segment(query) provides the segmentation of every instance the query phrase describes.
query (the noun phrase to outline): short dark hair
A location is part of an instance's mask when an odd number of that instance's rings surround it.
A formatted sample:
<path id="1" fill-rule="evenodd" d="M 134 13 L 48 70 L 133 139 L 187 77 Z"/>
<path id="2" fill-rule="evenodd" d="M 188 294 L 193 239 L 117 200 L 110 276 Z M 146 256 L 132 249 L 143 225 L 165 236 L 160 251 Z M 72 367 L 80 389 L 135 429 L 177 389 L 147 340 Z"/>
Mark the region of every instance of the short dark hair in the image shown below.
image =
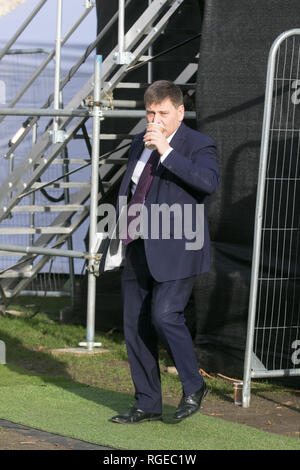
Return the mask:
<path id="1" fill-rule="evenodd" d="M 144 95 L 144 101 L 146 109 L 150 104 L 156 103 L 160 103 L 167 98 L 170 98 L 171 102 L 176 108 L 183 104 L 183 95 L 181 89 L 171 81 L 167 80 L 159 80 L 152 83 L 147 89 Z"/>

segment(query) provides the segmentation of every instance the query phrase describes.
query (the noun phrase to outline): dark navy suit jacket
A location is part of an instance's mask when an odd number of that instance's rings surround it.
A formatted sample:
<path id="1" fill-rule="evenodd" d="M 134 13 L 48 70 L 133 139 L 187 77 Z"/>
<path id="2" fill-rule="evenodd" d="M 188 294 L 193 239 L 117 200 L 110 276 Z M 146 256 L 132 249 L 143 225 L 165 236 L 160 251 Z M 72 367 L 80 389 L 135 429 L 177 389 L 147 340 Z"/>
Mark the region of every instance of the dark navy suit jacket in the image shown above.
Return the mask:
<path id="1" fill-rule="evenodd" d="M 144 241 L 147 260 L 150 271 L 156 281 L 161 282 L 190 277 L 209 270 L 210 266 L 210 241 L 207 217 L 205 208 L 207 197 L 215 191 L 218 185 L 219 177 L 215 142 L 209 137 L 188 127 L 182 122 L 170 143 L 173 149 L 166 158 L 157 168 L 145 201 L 148 217 L 148 235 Z M 120 186 L 119 196 L 130 196 L 131 176 L 144 148 L 143 133 L 134 137 L 129 153 L 127 169 Z M 170 228 L 166 238 L 166 229 L 162 238 L 162 223 L 156 233 L 155 238 L 151 237 L 151 208 L 155 203 L 157 207 L 165 203 L 169 208 L 176 204 L 176 210 L 170 210 Z M 200 248 L 194 249 L 193 240 L 190 239 L 190 235 L 200 223 L 203 224 L 204 242 Z M 204 218 L 196 219 L 196 204 L 204 206 Z M 178 228 L 181 224 L 182 230 L 178 237 Z M 176 218 L 180 217 L 180 208 L 182 217 L 179 222 Z M 187 250 L 187 244 L 193 248 Z M 190 209 L 185 209 L 187 204 Z M 188 227 L 187 231 L 184 227 Z"/>

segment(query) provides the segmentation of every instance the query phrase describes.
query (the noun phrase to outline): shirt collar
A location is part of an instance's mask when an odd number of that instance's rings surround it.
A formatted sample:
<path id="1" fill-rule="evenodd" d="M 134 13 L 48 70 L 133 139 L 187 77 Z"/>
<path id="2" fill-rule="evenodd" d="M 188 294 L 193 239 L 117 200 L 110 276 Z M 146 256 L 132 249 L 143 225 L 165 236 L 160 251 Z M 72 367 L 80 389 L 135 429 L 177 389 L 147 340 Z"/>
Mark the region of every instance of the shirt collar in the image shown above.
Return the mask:
<path id="1" fill-rule="evenodd" d="M 169 144 L 170 142 L 176 133 L 179 127 L 166 139 Z"/>

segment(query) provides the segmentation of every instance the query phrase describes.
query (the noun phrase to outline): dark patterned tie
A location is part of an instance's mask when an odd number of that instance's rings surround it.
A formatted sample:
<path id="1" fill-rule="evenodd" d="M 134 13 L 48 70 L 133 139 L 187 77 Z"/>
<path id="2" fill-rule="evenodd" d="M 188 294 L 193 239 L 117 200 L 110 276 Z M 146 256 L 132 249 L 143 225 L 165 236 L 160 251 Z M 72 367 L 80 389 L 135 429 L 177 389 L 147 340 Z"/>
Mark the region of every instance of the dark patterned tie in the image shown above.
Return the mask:
<path id="1" fill-rule="evenodd" d="M 141 209 L 155 173 L 156 168 L 159 161 L 160 155 L 156 149 L 151 154 L 145 166 L 143 171 L 140 176 L 139 180 L 134 193 L 131 199 L 127 209 L 127 230 L 131 221 L 141 216 Z M 129 209 L 134 204 L 140 204 L 140 210 L 138 214 L 132 215 L 128 215 Z M 131 238 L 126 229 L 126 236 L 122 240 L 123 244 L 127 245 L 135 239 Z"/>

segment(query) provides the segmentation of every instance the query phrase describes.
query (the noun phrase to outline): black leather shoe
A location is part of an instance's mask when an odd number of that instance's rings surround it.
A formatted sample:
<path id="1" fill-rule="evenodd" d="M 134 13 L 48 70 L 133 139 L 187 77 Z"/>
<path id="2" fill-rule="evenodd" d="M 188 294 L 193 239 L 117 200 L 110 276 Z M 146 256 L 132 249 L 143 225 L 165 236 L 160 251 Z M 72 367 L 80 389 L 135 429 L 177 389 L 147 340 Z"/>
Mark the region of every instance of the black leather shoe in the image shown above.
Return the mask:
<path id="1" fill-rule="evenodd" d="M 154 421 L 163 419 L 161 414 L 147 413 L 139 409 L 132 407 L 128 412 L 122 415 L 118 415 L 111 418 L 110 421 L 122 424 L 132 424 L 139 423 L 145 421 Z"/>
<path id="2" fill-rule="evenodd" d="M 174 419 L 178 421 L 182 420 L 190 416 L 196 412 L 200 407 L 202 401 L 208 392 L 208 388 L 205 383 L 199 390 L 192 394 L 188 396 L 183 395 L 178 407 L 174 415 Z"/>

